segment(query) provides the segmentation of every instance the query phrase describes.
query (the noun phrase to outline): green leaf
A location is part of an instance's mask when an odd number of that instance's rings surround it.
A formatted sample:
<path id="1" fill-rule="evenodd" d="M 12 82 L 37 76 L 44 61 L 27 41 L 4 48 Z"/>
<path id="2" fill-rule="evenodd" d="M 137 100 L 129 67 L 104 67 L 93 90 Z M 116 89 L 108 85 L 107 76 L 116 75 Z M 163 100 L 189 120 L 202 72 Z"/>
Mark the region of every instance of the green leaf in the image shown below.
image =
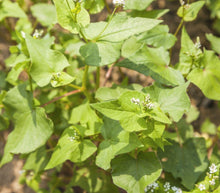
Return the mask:
<path id="1" fill-rule="evenodd" d="M 69 160 L 73 162 L 82 162 L 84 161 L 94 153 L 97 149 L 97 148 L 90 140 L 86 139 L 79 139 L 75 129 L 71 127 L 70 127 L 66 129 L 65 130 L 60 138 L 56 147 L 48 164 L 45 169 L 49 169 L 61 164 L 67 160 Z"/>
<path id="2" fill-rule="evenodd" d="M 72 110 L 70 118 L 69 123 L 73 124 L 77 124 L 79 123 L 83 126 L 88 127 L 85 131 L 84 135 L 87 136 L 93 135 L 99 133 L 100 133 L 100 129 L 102 124 L 100 119 L 96 114 L 94 110 L 92 109 L 91 108 L 88 102 L 85 103 L 80 105 L 76 107 Z"/>
<path id="3" fill-rule="evenodd" d="M 132 17 L 141 17 L 148 18 L 157 19 L 161 17 L 167 13 L 168 11 L 169 13 L 169 9 L 161 9 L 159 10 L 152 10 L 146 11 L 148 10 L 140 11 L 132 11 L 128 13 L 127 14 Z"/>
<path id="4" fill-rule="evenodd" d="M 141 146 L 141 144 L 136 134 L 134 133 L 130 133 L 126 131 L 125 132 L 121 126 L 120 126 L 119 122 L 109 119 L 104 118 L 104 124 L 102 128 L 101 132 L 105 140 L 100 143 L 98 150 L 98 154 L 96 157 L 96 165 L 106 170 L 110 168 L 110 163 L 113 158 L 117 155 L 126 153 L 131 151 L 140 146 Z"/>
<path id="5" fill-rule="evenodd" d="M 114 120 L 119 120 L 120 123 L 124 130 L 131 132 L 135 131 L 148 130 L 149 128 L 147 121 L 146 122 L 145 117 L 150 117 L 156 120 L 161 122 L 170 124 L 171 122 L 166 116 L 160 109 L 159 107 L 156 107 L 145 112 L 142 112 L 143 109 L 142 102 L 145 98 L 147 96 L 140 92 L 134 91 L 128 91 L 126 92 L 125 92 L 120 96 L 118 100 L 116 100 L 104 102 L 99 103 L 91 104 L 91 106 L 104 115 Z M 141 100 L 140 101 L 140 105 L 135 104 L 131 102 L 132 97 L 133 98 Z"/>
<path id="6" fill-rule="evenodd" d="M 140 91 L 144 88 L 141 85 L 137 84 L 132 84 L 127 87 L 117 86 L 119 85 L 113 85 L 111 88 L 107 87 L 100 87 L 97 91 L 95 95 L 95 98 L 99 100 L 99 101 L 103 101 L 114 100 L 118 99 L 121 94 L 129 90 L 133 90 Z"/>
<path id="7" fill-rule="evenodd" d="M 195 44 L 193 42 L 187 33 L 187 32 L 184 26 L 182 30 L 181 41 L 181 48 L 179 58 L 179 63 L 177 67 L 177 69 L 181 71 L 183 75 L 187 75 L 190 71 L 193 67 L 194 68 L 199 65 L 201 56 L 202 56 L 202 52 L 200 49 L 196 48 Z"/>
<path id="8" fill-rule="evenodd" d="M 37 108 L 35 109 L 21 114 L 18 118 L 15 123 L 15 129 L 9 134 L 8 138 L 7 143 L 12 144 L 13 144 L 10 149 L 10 152 L 15 154 L 24 153 L 29 153 L 44 145 L 53 132 L 53 124 L 51 120 L 47 118 L 47 117 L 43 108 Z"/>
<path id="9" fill-rule="evenodd" d="M 9 125 L 9 120 L 4 116 L 0 114 L 0 131 L 2 131 L 8 129 Z"/>
<path id="10" fill-rule="evenodd" d="M 49 160 L 49 156 L 48 156 L 45 148 L 44 146 L 40 148 L 34 152 L 29 155 L 26 161 L 24 166 L 23 167 L 24 170 L 32 170 L 36 173 L 38 173 L 42 171 L 43 171 L 47 164 Z"/>
<path id="11" fill-rule="evenodd" d="M 70 183 L 67 185 L 72 188 L 74 186 L 79 186 L 84 190 L 90 193 L 119 193 L 119 191 L 117 187 L 113 184 L 110 175 L 106 175 L 108 174 L 102 170 L 102 172 L 100 169 L 93 166 L 91 167 L 92 166 L 88 167 L 83 167 L 77 170 L 72 178 Z M 65 192 L 68 193 L 70 192 Z"/>
<path id="12" fill-rule="evenodd" d="M 195 20 L 198 14 L 198 13 L 205 3 L 205 1 L 197 1 L 199 2 L 195 2 L 188 5 L 182 6 L 178 9 L 177 14 L 179 17 L 183 18 L 186 22 Z"/>
<path id="13" fill-rule="evenodd" d="M 215 36 L 211 34 L 206 34 L 206 37 L 211 44 L 212 49 L 217 53 L 220 54 L 220 38 Z"/>
<path id="14" fill-rule="evenodd" d="M 142 11 L 140 10 L 144 10 L 155 0 L 126 0 L 125 3 L 125 9 L 132 9 Z"/>
<path id="15" fill-rule="evenodd" d="M 201 66 L 204 66 L 204 69 L 199 68 L 193 69 L 187 77 L 188 81 L 189 80 L 193 83 L 200 88 L 206 97 L 215 100 L 220 100 L 220 61 L 213 51 L 206 51 L 205 49 L 204 54 L 204 55 L 201 60 Z"/>
<path id="16" fill-rule="evenodd" d="M 101 12 L 102 10 L 105 6 L 105 1 L 103 0 L 86 0 L 85 3 L 85 8 L 88 9 L 90 10 L 88 11 L 92 14 L 95 14 Z"/>
<path id="17" fill-rule="evenodd" d="M 85 29 L 85 35 L 88 39 L 92 40 L 94 39 L 99 40 L 103 40 L 113 42 L 117 42 L 122 41 L 133 35 L 138 34 L 151 29 L 160 23 L 162 22 L 159 20 L 143 18 L 133 18 L 129 17 L 124 13 L 123 13 L 115 15 L 106 29 L 104 31 L 104 29 L 107 24 L 106 22 L 91 23 L 88 28 Z"/>
<path id="18" fill-rule="evenodd" d="M 0 6 L 0 20 L 1 22 L 4 18 L 9 17 L 25 18 L 27 17 L 23 10 L 20 8 L 17 2 L 13 3 L 12 2 L 8 0 L 4 0 L 4 2 L 3 0 Z"/>
<path id="19" fill-rule="evenodd" d="M 142 49 L 141 49 L 136 53 L 127 59 L 124 60 L 116 64 L 116 66 L 124 67 L 130 69 L 134 70 L 143 74 L 147 76 L 151 76 L 154 79 L 162 84 L 171 85 L 179 85 L 184 83 L 184 79 L 180 72 L 168 66 L 169 62 L 169 54 L 162 47 L 158 48 L 143 47 Z"/>
<path id="20" fill-rule="evenodd" d="M 169 49 L 174 45 L 176 41 L 176 37 L 173 34 L 169 33 L 169 29 L 167 25 L 159 25 L 150 30 L 141 34 L 137 37 L 137 40 L 140 42 L 147 43 L 145 44 L 151 45 L 155 47 L 164 47 L 165 49 Z"/>
<path id="21" fill-rule="evenodd" d="M 90 17 L 88 13 L 82 6 L 76 10 L 76 13 L 73 13 L 73 11 L 76 7 L 74 2 L 70 0 L 64 0 L 66 1 L 60 0 L 54 0 L 55 6 L 56 6 L 57 18 L 59 24 L 64 28 L 68 30 L 73 33 L 79 33 L 79 30 L 81 26 L 85 27 L 86 26 L 90 23 Z M 70 7 L 68 5 L 69 3 Z"/>
<path id="22" fill-rule="evenodd" d="M 31 92 L 27 92 L 26 89 L 26 85 L 24 84 L 22 84 L 15 87 L 8 91 L 6 95 L 3 100 L 3 103 L 7 113 L 12 120 L 18 120 L 19 122 L 19 116 L 24 113 L 27 112 L 31 111 L 33 108 L 33 96 Z"/>
<path id="23" fill-rule="evenodd" d="M 186 92 L 187 87 L 189 86 L 189 82 L 174 88 L 166 88 L 158 85 L 158 87 L 156 84 L 150 87 L 147 87 L 142 90 L 146 93 L 148 93 L 151 95 L 152 92 L 153 98 L 156 98 L 158 103 L 159 103 L 161 108 L 163 112 L 168 113 L 169 113 L 170 117 L 176 122 L 178 122 L 181 118 L 185 112 L 187 112 L 190 108 L 190 100 Z"/>
<path id="24" fill-rule="evenodd" d="M 176 178 L 180 178 L 181 180 L 182 185 L 189 189 L 193 188 L 196 181 L 197 181 L 201 174 L 205 172 L 208 166 L 208 162 L 205 142 L 204 138 L 190 138 L 192 139 L 188 139 L 181 148 L 178 143 L 174 142 L 172 146 L 167 146 L 165 147 L 165 151 L 163 152 L 159 150 L 158 155 L 162 161 L 162 164 L 165 171 L 172 173 L 172 175 Z"/>
<path id="25" fill-rule="evenodd" d="M 35 39 L 32 37 L 28 35 L 26 35 L 26 41 L 32 64 L 30 71 L 30 73 L 32 77 L 40 87 L 46 86 L 51 80 L 52 76 L 53 77 L 54 73 L 60 73 L 65 67 L 69 66 L 69 64 L 67 60 L 63 54 L 56 50 L 51 50 L 49 47 L 48 42 L 45 42 L 44 39 L 40 40 L 39 39 Z"/>
<path id="26" fill-rule="evenodd" d="M 137 158 L 134 158 L 128 155 L 121 155 L 116 158 L 112 161 L 112 175 L 114 184 L 115 184 L 120 187 L 127 191 L 129 193 L 142 193 L 146 192 L 144 190 L 146 186 L 152 183 L 158 179 L 162 171 L 160 163 L 155 154 L 152 152 L 144 153 L 142 152 L 138 154 Z"/>
<path id="27" fill-rule="evenodd" d="M 101 61 L 99 65 L 100 66 L 108 65 L 113 63 L 120 58 L 120 54 L 122 42 L 115 42 L 101 41 L 96 42 L 96 43 L 98 47 L 99 55 L 101 57 Z"/>
<path id="28" fill-rule="evenodd" d="M 100 55 L 99 54 L 99 50 L 97 44 L 92 42 L 90 42 L 85 45 L 83 45 L 80 49 L 80 54 L 84 57 L 85 61 L 86 64 L 90 66 L 99 66 L 101 61 Z"/>
<path id="29" fill-rule="evenodd" d="M 50 25 L 55 24 L 57 19 L 56 18 L 56 10 L 54 5 L 50 4 L 42 3 L 37 3 L 39 4 L 34 4 L 36 5 L 31 6 L 31 11 L 34 17 L 36 17 L 39 22 L 44 26 L 52 26 Z"/>
<path id="30" fill-rule="evenodd" d="M 58 73 L 54 73 L 52 78 L 51 79 L 51 84 L 53 87 L 57 87 L 67 85 L 74 81 L 75 79 L 75 77 L 73 77 L 64 72 L 60 72 Z"/>

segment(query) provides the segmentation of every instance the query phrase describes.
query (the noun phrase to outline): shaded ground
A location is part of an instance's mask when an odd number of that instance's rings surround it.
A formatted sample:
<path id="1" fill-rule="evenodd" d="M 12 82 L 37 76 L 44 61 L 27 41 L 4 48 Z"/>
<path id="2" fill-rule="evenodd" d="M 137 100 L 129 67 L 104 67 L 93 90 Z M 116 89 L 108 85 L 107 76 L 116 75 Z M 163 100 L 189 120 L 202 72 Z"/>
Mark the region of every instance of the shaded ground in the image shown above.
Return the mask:
<path id="1" fill-rule="evenodd" d="M 24 186 L 20 185 L 18 180 L 20 175 L 20 171 L 24 163 L 16 157 L 11 163 L 7 164 L 0 169 L 0 193 L 30 193 L 35 192 Z M 196 105 L 200 111 L 200 115 L 198 120 L 193 123 L 196 129 L 200 128 L 201 123 L 207 118 L 217 125 L 220 125 L 220 110 L 217 106 L 217 103 L 205 98 L 201 91 L 195 86 L 191 85 L 189 88 L 189 93 L 192 103 Z M 204 47 L 209 48 L 209 45 L 205 38 L 205 33 L 213 33 L 211 29 L 211 24 L 212 22 L 209 18 L 209 13 L 207 9 L 203 8 L 198 17 L 196 21 L 192 22 L 186 24 L 186 28 L 192 39 L 195 40 L 197 36 L 200 36 L 201 42 Z M 180 20 L 176 14 L 177 9 L 179 6 L 179 1 L 171 1 L 159 0 L 153 5 L 156 7 L 162 9 L 167 8 L 171 11 L 163 17 L 166 24 L 168 24 L 170 28 L 170 32 L 174 33 L 180 21 Z M 0 28 L 0 70 L 4 70 L 4 61 L 9 55 L 9 44 L 12 44 L 8 31 L 4 28 Z M 151 77 L 146 77 L 136 72 L 129 70 L 122 69 L 123 73 L 128 77 L 130 83 L 139 83 L 145 86 L 149 85 L 152 81 Z M 121 77 L 118 68 L 114 68 L 112 75 L 109 80 L 106 84 L 106 86 L 110 86 L 112 82 L 117 83 L 121 81 Z M 180 47 L 180 43 L 178 41 L 173 51 L 173 57 L 172 62 L 175 63 L 178 61 L 178 55 Z M 0 139 L 0 155 L 3 155 L 3 150 L 4 142 L 7 137 L 7 132 L 2 132 Z M 101 72 L 101 85 L 104 82 L 107 69 L 103 69 Z M 104 18 L 105 14 L 100 17 Z"/>

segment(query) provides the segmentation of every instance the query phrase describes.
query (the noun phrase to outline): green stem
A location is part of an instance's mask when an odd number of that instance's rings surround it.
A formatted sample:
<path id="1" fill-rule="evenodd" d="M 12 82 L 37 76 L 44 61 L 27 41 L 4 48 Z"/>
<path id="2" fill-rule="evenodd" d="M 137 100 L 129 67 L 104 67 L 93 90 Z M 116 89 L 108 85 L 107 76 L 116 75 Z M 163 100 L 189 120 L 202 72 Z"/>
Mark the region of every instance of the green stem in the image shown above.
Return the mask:
<path id="1" fill-rule="evenodd" d="M 184 22 L 184 21 L 183 17 L 175 32 L 174 35 L 176 37 L 182 26 Z M 172 50 L 172 48 L 170 48 L 169 52 L 170 60 L 170 64 L 171 64 Z"/>
<path id="2" fill-rule="evenodd" d="M 87 89 L 87 85 L 86 87 L 88 74 L 89 66 L 87 65 L 85 65 L 84 73 L 83 78 L 82 87 L 81 91 L 82 90 L 89 101 L 90 101 L 90 95 Z"/>
<path id="3" fill-rule="evenodd" d="M 30 74 L 31 73 L 28 73 L 29 79 L 30 91 L 31 89 L 32 95 L 33 93 L 33 85 L 32 78 Z"/>
<path id="4" fill-rule="evenodd" d="M 96 91 L 100 86 L 100 67 L 97 67 L 96 70 Z"/>
<path id="5" fill-rule="evenodd" d="M 104 28 L 100 33 L 95 39 L 96 40 L 98 40 L 100 37 L 104 32 L 107 28 L 111 22 L 112 19 L 117 9 L 117 7 L 115 7 L 112 13 L 108 22 Z"/>
<path id="6" fill-rule="evenodd" d="M 81 90 L 82 88 L 78 86 L 73 84 L 71 84 L 67 85 L 75 89 Z"/>

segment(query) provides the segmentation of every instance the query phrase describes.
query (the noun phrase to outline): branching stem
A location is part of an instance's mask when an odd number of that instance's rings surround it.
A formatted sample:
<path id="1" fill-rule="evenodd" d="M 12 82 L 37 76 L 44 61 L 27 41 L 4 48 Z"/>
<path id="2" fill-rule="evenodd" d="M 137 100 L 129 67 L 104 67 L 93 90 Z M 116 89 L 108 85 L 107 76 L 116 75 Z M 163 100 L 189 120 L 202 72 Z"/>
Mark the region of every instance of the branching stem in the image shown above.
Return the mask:
<path id="1" fill-rule="evenodd" d="M 64 94 L 64 95 L 57 97 L 46 103 L 40 106 L 43 107 L 44 107 L 48 105 L 61 99 L 62 98 L 72 95 L 74 95 L 74 94 L 82 92 L 82 90 L 76 90 L 69 92 Z"/>

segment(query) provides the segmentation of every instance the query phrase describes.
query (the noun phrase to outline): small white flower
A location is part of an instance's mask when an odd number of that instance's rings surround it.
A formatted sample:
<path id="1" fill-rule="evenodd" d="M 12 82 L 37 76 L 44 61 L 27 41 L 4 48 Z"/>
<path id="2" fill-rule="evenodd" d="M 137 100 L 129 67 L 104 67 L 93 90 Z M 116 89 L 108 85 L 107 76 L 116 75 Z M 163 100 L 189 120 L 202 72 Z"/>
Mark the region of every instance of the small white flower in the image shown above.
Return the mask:
<path id="1" fill-rule="evenodd" d="M 210 185 L 215 185 L 215 179 L 213 179 L 209 181 Z"/>
<path id="2" fill-rule="evenodd" d="M 150 102 L 150 95 L 148 93 L 147 96 L 145 98 L 145 102 L 148 103 Z"/>
<path id="3" fill-rule="evenodd" d="M 43 30 L 39 30 L 37 28 L 34 32 L 33 37 L 37 39 L 38 38 L 42 36 L 43 34 Z"/>
<path id="4" fill-rule="evenodd" d="M 26 36 L 25 32 L 21 31 L 21 34 L 24 39 L 26 38 Z"/>
<path id="5" fill-rule="evenodd" d="M 202 191 L 206 189 L 204 184 L 199 184 L 198 188 L 199 188 L 200 191 Z"/>
<path id="6" fill-rule="evenodd" d="M 164 190 L 166 191 L 170 190 L 170 183 L 168 182 L 167 181 L 164 185 Z"/>
<path id="7" fill-rule="evenodd" d="M 218 171 L 217 168 L 217 167 L 214 163 L 209 167 L 210 173 L 211 174 L 212 174 Z"/>
<path id="8" fill-rule="evenodd" d="M 182 193 L 182 190 L 179 188 L 175 186 L 171 187 L 171 188 L 174 192 L 175 193 Z"/>
<path id="9" fill-rule="evenodd" d="M 135 99 L 134 96 L 131 100 L 131 102 L 137 105 L 141 104 L 140 103 L 140 99 Z"/>
<path id="10" fill-rule="evenodd" d="M 113 4 L 116 6 L 124 6 L 125 4 L 125 0 L 113 0 Z"/>
<path id="11" fill-rule="evenodd" d="M 149 103 L 145 105 L 148 109 L 152 109 L 156 106 L 154 104 L 150 102 L 151 103 Z"/>
<path id="12" fill-rule="evenodd" d="M 68 137 L 69 141 L 73 142 L 76 138 L 73 136 L 72 137 Z"/>
<path id="13" fill-rule="evenodd" d="M 185 4 L 184 0 L 180 0 L 181 7 L 182 6 Z"/>

